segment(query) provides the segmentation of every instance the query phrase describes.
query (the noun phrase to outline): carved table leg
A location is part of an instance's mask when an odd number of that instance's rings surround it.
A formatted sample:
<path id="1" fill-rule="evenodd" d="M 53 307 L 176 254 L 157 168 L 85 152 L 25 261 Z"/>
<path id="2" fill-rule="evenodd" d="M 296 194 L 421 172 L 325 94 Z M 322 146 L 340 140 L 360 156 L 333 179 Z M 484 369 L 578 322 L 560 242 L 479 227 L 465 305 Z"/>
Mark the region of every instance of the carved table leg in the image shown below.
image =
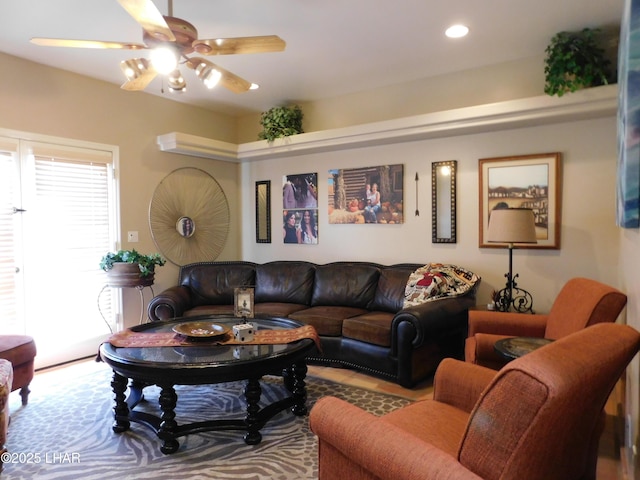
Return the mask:
<path id="1" fill-rule="evenodd" d="M 283 383 L 289 392 L 293 392 L 294 384 L 293 370 L 291 366 L 286 368 L 282 370 Z"/>
<path id="2" fill-rule="evenodd" d="M 305 379 L 307 371 L 307 364 L 303 361 L 292 366 L 293 378 L 293 386 L 292 393 L 294 400 L 294 404 L 291 410 L 294 415 L 299 416 L 306 415 L 308 411 L 306 404 L 307 396 Z"/>
<path id="3" fill-rule="evenodd" d="M 243 437 L 246 444 L 253 445 L 260 443 L 262 436 L 259 430 L 258 419 L 257 415 L 260 410 L 259 403 L 261 395 L 261 387 L 258 379 L 250 379 L 247 382 L 244 392 L 247 404 L 247 414 L 245 421 L 247 427 L 247 431 Z"/>
<path id="4" fill-rule="evenodd" d="M 130 423 L 128 418 L 129 410 L 126 400 L 125 393 L 127 386 L 127 378 L 122 376 L 115 372 L 114 372 L 111 384 L 114 395 L 115 405 L 113 409 L 114 413 L 114 422 L 112 426 L 112 430 L 117 433 L 122 433 L 130 428 Z"/>
<path id="5" fill-rule="evenodd" d="M 161 386 L 161 391 L 159 399 L 160 406 L 162 413 L 160 427 L 158 432 L 158 436 L 163 442 L 161 449 L 162 454 L 168 454 L 176 452 L 179 448 L 179 444 L 175 437 L 177 429 L 177 423 L 175 420 L 175 409 L 177 402 L 177 395 L 172 385 L 167 386 Z"/>

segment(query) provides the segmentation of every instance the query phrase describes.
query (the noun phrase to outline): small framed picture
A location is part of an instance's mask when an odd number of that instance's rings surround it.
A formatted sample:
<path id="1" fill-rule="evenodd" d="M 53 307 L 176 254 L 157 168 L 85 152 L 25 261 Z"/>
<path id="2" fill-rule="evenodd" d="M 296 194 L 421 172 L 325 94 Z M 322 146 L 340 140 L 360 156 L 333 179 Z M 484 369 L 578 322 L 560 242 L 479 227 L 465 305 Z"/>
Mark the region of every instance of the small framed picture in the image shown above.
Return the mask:
<path id="1" fill-rule="evenodd" d="M 235 316 L 243 318 L 254 318 L 254 289 L 246 287 L 234 288 L 234 295 L 235 299 L 234 303 L 235 307 Z"/>

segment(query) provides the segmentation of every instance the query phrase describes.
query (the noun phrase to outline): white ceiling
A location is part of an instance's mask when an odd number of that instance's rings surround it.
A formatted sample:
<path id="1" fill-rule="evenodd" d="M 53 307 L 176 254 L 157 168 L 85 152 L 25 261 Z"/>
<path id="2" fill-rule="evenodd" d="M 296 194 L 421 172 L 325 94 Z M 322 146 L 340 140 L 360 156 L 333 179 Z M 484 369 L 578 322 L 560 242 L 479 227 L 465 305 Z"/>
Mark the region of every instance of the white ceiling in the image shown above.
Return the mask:
<path id="1" fill-rule="evenodd" d="M 541 55 L 552 36 L 559 31 L 588 27 L 618 28 L 625 0 L 401 0 L 393 2 L 389 0 L 173 0 L 173 15 L 194 24 L 201 39 L 277 34 L 288 43 L 285 52 L 207 57 L 212 61 L 249 81 L 260 84 L 259 90 L 235 94 L 221 87 L 208 91 L 188 68 L 182 68 L 188 87 L 185 94 L 161 93 L 162 85 L 158 78 L 145 91 L 221 112 L 236 114 L 263 111 L 273 106 L 318 100 L 472 68 Z M 0 4 L 0 50 L 6 53 L 119 85 L 125 82 L 118 62 L 137 56 L 148 56 L 148 51 L 100 50 L 35 46 L 28 41 L 32 36 L 142 43 L 142 29 L 115 0 L 2 0 Z M 469 25 L 470 33 L 466 38 L 454 40 L 445 38 L 444 31 L 449 25 L 459 22 Z M 162 15 L 168 14 L 168 0 L 154 0 Z"/>

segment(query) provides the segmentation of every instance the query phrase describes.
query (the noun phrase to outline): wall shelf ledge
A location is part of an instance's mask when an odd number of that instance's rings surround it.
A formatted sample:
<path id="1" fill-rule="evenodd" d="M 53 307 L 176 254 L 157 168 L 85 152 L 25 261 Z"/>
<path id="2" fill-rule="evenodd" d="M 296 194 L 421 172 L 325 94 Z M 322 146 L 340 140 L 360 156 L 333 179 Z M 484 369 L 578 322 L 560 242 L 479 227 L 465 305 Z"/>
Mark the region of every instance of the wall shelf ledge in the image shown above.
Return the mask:
<path id="1" fill-rule="evenodd" d="M 616 114 L 618 100 L 617 85 L 608 85 L 567 94 L 562 97 L 541 96 L 462 108 L 334 129 L 300 134 L 278 139 L 272 142 L 260 141 L 237 144 L 176 132 L 164 134 L 157 137 L 157 142 L 161 151 L 177 153 L 238 163 L 330 151 L 364 147 L 502 130 L 605 117 Z"/>

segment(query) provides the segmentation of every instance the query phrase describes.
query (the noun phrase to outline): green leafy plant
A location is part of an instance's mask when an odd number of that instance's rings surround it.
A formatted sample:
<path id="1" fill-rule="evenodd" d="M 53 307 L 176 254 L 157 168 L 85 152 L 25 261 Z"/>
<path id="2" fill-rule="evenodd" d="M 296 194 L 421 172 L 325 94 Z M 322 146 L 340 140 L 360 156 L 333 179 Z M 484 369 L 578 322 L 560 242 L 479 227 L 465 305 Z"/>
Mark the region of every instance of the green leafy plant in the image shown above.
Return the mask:
<path id="1" fill-rule="evenodd" d="M 262 113 L 260 123 L 263 129 L 258 135 L 259 140 L 265 140 L 272 141 L 277 138 L 287 136 L 304 133 L 302 127 L 303 113 L 301 109 L 297 104 L 292 106 L 274 107 Z"/>
<path id="2" fill-rule="evenodd" d="M 113 267 L 114 263 L 125 263 L 138 264 L 140 271 L 140 277 L 146 277 L 154 272 L 156 266 L 162 266 L 167 262 L 157 253 L 145 255 L 146 254 L 141 254 L 135 250 L 120 250 L 117 252 L 110 252 L 104 255 L 100 262 L 100 268 L 105 271 L 110 271 Z"/>
<path id="3" fill-rule="evenodd" d="M 615 81 L 615 74 L 611 69 L 611 62 L 605 57 L 605 51 L 600 45 L 600 29 L 585 28 L 580 31 L 574 32 L 559 32 L 553 37 L 546 49 L 545 68 L 545 85 L 544 90 L 546 94 L 562 96 L 565 92 L 573 92 L 579 89 L 604 85 Z"/>

